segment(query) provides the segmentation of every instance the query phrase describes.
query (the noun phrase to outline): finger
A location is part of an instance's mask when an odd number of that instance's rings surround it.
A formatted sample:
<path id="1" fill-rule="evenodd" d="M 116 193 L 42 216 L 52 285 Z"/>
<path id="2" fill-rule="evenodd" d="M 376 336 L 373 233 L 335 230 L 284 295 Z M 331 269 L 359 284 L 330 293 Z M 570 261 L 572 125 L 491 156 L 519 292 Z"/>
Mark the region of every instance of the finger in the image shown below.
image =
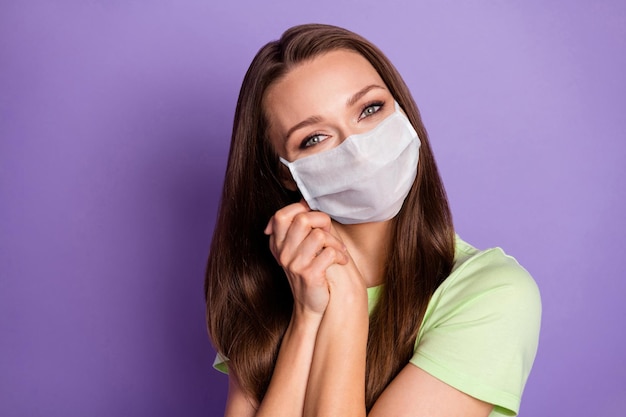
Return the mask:
<path id="1" fill-rule="evenodd" d="M 268 235 L 273 234 L 284 235 L 294 216 L 299 213 L 309 211 L 308 205 L 297 202 L 284 207 L 276 212 L 270 219 L 264 231 L 264 233 Z"/>
<path id="2" fill-rule="evenodd" d="M 331 220 L 326 214 L 319 212 L 306 212 L 304 213 L 298 213 L 292 220 L 284 237 L 281 239 L 276 231 L 276 240 L 277 250 L 280 254 L 279 261 L 282 265 L 288 264 L 293 257 L 300 252 L 300 246 L 304 240 L 310 237 L 317 242 L 313 245 L 322 245 L 317 248 L 318 252 L 323 246 L 324 240 L 327 240 L 329 245 L 335 245 L 338 250 L 343 250 L 343 244 L 336 238 L 330 235 Z M 319 232 L 311 235 L 313 231 Z"/>
<path id="3" fill-rule="evenodd" d="M 313 259 L 308 268 L 308 272 L 313 276 L 322 276 L 326 277 L 326 273 L 327 269 L 333 265 L 338 264 L 342 265 L 346 263 L 344 261 L 345 255 L 341 252 L 332 247 L 326 247 Z"/>
<path id="4" fill-rule="evenodd" d="M 324 248 L 318 256 L 301 269 L 294 271 L 291 266 L 285 269 L 291 287 L 294 294 L 314 288 L 327 285 L 327 271 L 332 265 L 339 264 L 341 256 L 334 248 Z"/>
<path id="5" fill-rule="evenodd" d="M 325 248 L 332 248 L 337 251 L 339 255 L 338 260 L 339 263 L 344 264 L 348 262 L 347 250 L 344 244 L 338 239 L 322 229 L 317 228 L 312 230 L 309 234 L 301 243 L 298 248 L 294 262 L 305 264 L 312 262 L 313 259 L 320 255 Z"/>
<path id="6" fill-rule="evenodd" d="M 319 212 L 304 211 L 304 206 L 300 205 L 295 207 L 290 206 L 280 210 L 273 216 L 271 224 L 272 234 L 275 235 L 277 245 L 282 247 L 282 242 L 288 238 L 292 242 L 294 242 L 296 247 L 310 232 L 314 228 L 321 228 L 326 231 L 330 232 L 331 222 L 330 217 L 323 213 Z"/>
<path id="7" fill-rule="evenodd" d="M 346 265 L 349 261 L 349 257 L 346 250 L 341 243 L 337 241 L 334 237 L 320 229 L 314 229 L 309 237 L 306 238 L 293 254 L 290 258 L 286 249 L 279 253 L 278 262 L 289 271 L 299 275 L 306 275 L 311 266 L 322 253 L 328 249 L 332 249 L 336 254 L 335 262 L 341 265 Z"/>
<path id="8" fill-rule="evenodd" d="M 327 233 L 331 233 L 331 227 L 332 223 L 330 217 L 323 212 L 310 211 L 306 212 L 297 213 L 291 220 L 288 227 L 285 238 L 294 241 L 297 245 L 308 236 L 311 231 L 312 230 L 317 228 L 322 230 Z"/>
<path id="9" fill-rule="evenodd" d="M 274 216 L 272 216 L 268 222 L 264 231 L 265 234 L 268 235 L 272 234 L 274 229 L 273 224 L 277 213 L 280 218 L 286 217 L 287 218 L 296 214 L 303 211 L 311 211 L 307 203 L 303 200 L 299 201 L 301 202 L 291 204 L 284 207 L 276 212 Z"/>
<path id="10" fill-rule="evenodd" d="M 283 257 L 283 262 L 280 261 L 280 257 L 282 252 L 283 241 L 291 223 L 295 215 L 308 209 L 300 203 L 295 203 L 284 207 L 276 212 L 269 221 L 264 233 L 270 234 L 270 249 L 275 258 L 281 265 L 285 265 Z"/>

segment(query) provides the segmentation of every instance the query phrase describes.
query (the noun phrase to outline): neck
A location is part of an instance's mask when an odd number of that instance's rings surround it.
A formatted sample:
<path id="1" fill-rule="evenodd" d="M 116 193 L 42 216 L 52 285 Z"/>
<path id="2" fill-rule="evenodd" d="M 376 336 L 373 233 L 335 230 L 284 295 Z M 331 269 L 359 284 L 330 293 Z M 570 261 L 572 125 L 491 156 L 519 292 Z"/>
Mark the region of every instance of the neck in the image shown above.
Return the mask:
<path id="1" fill-rule="evenodd" d="M 385 271 L 385 265 L 391 242 L 392 220 L 383 222 L 367 223 L 359 224 L 345 225 L 334 222 L 332 223 L 342 239 L 368 287 L 372 287 L 384 283 Z"/>

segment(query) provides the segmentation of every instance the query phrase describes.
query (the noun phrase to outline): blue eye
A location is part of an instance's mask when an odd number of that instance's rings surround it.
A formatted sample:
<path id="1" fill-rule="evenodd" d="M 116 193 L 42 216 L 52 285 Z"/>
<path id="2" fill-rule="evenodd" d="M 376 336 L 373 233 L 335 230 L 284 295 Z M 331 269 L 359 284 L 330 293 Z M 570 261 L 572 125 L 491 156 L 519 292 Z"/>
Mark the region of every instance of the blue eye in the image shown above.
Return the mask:
<path id="1" fill-rule="evenodd" d="M 363 110 L 360 116 L 360 119 L 368 117 L 378 112 L 383 107 L 384 103 L 380 102 L 376 102 L 378 103 L 373 103 L 366 106 Z"/>
<path id="2" fill-rule="evenodd" d="M 307 147 L 315 146 L 323 141 L 327 138 L 327 135 L 319 134 L 315 134 L 308 137 L 303 141 L 302 146 L 306 148 Z"/>

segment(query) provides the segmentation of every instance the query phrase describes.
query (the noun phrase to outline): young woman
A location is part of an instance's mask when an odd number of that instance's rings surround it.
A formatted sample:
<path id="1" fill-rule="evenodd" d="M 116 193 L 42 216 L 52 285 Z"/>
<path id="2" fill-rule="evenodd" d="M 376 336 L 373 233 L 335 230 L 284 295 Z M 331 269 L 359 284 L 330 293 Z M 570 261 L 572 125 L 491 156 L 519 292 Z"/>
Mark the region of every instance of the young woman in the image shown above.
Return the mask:
<path id="1" fill-rule="evenodd" d="M 445 194 L 419 113 L 410 92 L 393 66 L 377 48 L 359 36 L 341 28 L 323 25 L 302 25 L 290 29 L 277 41 L 267 44 L 256 55 L 244 79 L 236 109 L 230 153 L 219 214 L 209 256 L 206 281 L 208 330 L 218 352 L 215 367 L 230 374 L 226 416 L 486 416 L 515 415 L 537 348 L 541 306 L 537 286 L 525 270 L 498 248 L 479 252 L 455 235 Z"/>

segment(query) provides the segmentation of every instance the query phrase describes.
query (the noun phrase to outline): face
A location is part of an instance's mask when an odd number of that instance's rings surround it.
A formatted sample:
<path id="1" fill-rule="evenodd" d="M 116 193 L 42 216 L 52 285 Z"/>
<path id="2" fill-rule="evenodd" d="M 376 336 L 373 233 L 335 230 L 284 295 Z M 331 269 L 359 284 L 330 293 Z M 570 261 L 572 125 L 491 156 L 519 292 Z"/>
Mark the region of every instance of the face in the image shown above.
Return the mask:
<path id="1" fill-rule="evenodd" d="M 336 147 L 349 136 L 369 131 L 378 125 L 381 121 L 394 112 L 394 99 L 385 84 L 372 65 L 360 54 L 346 50 L 337 50 L 323 54 L 296 66 L 281 79 L 269 87 L 264 98 L 264 110 L 269 122 L 269 138 L 277 154 L 286 160 L 291 161 Z"/>

